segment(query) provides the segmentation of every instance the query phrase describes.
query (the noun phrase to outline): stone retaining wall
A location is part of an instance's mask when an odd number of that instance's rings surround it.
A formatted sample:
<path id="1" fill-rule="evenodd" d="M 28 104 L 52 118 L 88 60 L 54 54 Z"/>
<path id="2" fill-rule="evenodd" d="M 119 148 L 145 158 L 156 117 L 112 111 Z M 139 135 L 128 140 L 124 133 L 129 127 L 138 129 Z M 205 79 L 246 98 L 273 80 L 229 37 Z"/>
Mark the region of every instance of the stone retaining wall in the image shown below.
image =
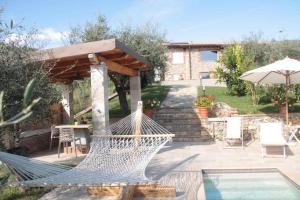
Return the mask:
<path id="1" fill-rule="evenodd" d="M 244 132 L 245 137 L 250 137 L 252 133 L 252 135 L 257 138 L 257 126 L 259 122 L 275 122 L 280 121 L 285 122 L 285 118 L 286 117 L 281 114 L 274 113 L 270 114 L 261 114 L 241 115 L 233 115 L 242 117 L 242 120 Z M 224 123 L 220 122 L 214 122 L 215 138 L 217 139 L 221 139 L 222 133 L 224 129 Z M 299 124 L 300 124 L 300 113 L 289 113 L 289 121 L 292 125 Z M 206 128 L 208 132 L 212 135 L 212 123 L 207 123 Z"/>

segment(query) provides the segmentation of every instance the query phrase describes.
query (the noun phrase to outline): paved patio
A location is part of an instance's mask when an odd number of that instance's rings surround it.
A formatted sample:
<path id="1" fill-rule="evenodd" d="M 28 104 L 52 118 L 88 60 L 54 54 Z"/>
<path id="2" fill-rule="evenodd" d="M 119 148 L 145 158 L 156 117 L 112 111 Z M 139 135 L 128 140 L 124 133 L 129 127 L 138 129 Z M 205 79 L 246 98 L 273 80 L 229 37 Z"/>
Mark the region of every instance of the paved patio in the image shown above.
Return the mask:
<path id="1" fill-rule="evenodd" d="M 288 157 L 285 159 L 279 156 L 281 152 L 282 148 L 268 149 L 269 153 L 273 154 L 272 157 L 262 158 L 261 155 L 261 149 L 259 144 L 257 141 L 250 144 L 243 149 L 239 148 L 231 149 L 223 149 L 221 142 L 205 143 L 173 143 L 166 146 L 152 159 L 147 169 L 147 173 L 148 177 L 169 184 L 175 184 L 178 190 L 179 194 L 188 191 L 188 199 L 203 199 L 203 186 L 201 180 L 201 169 L 236 169 L 269 168 L 277 168 L 280 170 L 298 184 L 300 185 L 300 145 L 292 145 L 287 147 Z M 91 199 L 85 190 L 72 189 L 64 190 L 57 189 L 45 195 L 42 199 Z M 54 162 L 62 162 L 66 161 L 70 163 L 74 161 L 76 163 L 82 159 L 83 157 L 76 159 L 70 159 L 68 155 L 63 155 L 62 158 L 58 159 L 56 154 L 49 154 L 44 156 L 41 155 L 34 157 L 38 159 Z"/>

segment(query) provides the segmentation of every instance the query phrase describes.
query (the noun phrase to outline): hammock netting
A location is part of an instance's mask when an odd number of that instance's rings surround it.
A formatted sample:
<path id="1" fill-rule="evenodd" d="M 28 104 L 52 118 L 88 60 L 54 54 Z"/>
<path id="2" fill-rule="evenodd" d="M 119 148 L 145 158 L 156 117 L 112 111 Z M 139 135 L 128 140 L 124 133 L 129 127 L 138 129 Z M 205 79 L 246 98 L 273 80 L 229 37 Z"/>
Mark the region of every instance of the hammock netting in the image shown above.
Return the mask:
<path id="1" fill-rule="evenodd" d="M 136 184 L 140 183 L 153 182 L 145 176 L 145 170 L 148 164 L 153 157 L 167 142 L 171 141 L 174 135 L 138 110 L 130 115 L 111 125 L 106 131 L 106 135 L 94 135 L 92 138 L 91 147 L 89 152 L 83 161 L 73 168 L 57 164 L 52 164 L 25 157 L 0 152 L 0 160 L 19 175 L 23 179 L 16 184 L 31 187 L 50 186 L 103 186 Z"/>

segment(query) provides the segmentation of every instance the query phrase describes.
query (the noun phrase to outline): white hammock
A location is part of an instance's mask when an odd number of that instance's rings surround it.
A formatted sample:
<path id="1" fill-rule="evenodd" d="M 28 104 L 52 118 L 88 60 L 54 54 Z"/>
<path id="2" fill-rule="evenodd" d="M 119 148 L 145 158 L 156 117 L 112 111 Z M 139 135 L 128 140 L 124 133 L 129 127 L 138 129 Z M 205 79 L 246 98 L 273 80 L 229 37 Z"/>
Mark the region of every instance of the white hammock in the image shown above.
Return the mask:
<path id="1" fill-rule="evenodd" d="M 171 141 L 174 135 L 145 115 L 139 110 L 110 126 L 105 135 L 99 135 L 93 136 L 90 151 L 84 160 L 75 167 L 71 169 L 65 166 L 51 164 L 20 156 L 0 152 L 0 160 L 19 174 L 24 179 L 17 184 L 24 186 L 91 186 L 133 184 L 149 182 L 150 181 L 145 175 L 145 170 L 152 157 L 169 141 Z"/>

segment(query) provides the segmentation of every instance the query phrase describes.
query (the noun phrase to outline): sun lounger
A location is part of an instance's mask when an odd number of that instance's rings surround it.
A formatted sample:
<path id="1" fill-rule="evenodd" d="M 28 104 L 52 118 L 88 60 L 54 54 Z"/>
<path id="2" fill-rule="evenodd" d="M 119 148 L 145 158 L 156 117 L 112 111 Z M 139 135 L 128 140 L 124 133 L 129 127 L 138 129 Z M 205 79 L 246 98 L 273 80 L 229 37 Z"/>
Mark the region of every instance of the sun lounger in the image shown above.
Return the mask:
<path id="1" fill-rule="evenodd" d="M 284 159 L 286 156 L 286 151 L 285 146 L 286 148 L 287 143 L 283 135 L 283 126 L 282 122 L 273 122 L 271 123 L 260 123 L 259 127 L 260 143 L 262 146 L 262 156 L 265 157 L 264 151 L 264 147 L 266 149 L 267 146 L 282 146 L 283 148 L 283 153 Z"/>
<path id="2" fill-rule="evenodd" d="M 244 147 L 243 138 L 243 133 L 242 118 L 240 117 L 229 117 L 225 120 L 227 121 L 226 126 L 225 130 L 224 128 L 223 141 L 223 147 L 225 147 L 225 142 L 227 142 L 229 140 L 241 140 L 241 145 L 242 149 Z"/>

